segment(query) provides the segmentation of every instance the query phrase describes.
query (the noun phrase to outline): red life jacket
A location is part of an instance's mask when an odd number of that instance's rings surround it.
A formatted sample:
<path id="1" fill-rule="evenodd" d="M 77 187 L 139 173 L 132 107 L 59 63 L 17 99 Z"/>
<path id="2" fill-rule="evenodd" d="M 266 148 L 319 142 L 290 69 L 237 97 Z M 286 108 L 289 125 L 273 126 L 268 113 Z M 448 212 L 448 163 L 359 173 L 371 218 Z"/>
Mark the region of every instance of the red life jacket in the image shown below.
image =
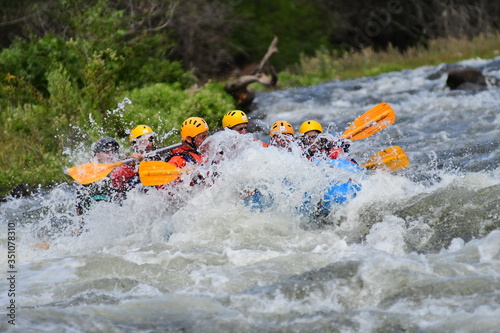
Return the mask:
<path id="1" fill-rule="evenodd" d="M 129 186 L 130 179 L 138 174 L 135 165 L 123 164 L 112 171 L 109 176 L 111 180 L 113 187 L 119 189 L 125 189 L 128 184 Z"/>
<path id="2" fill-rule="evenodd" d="M 333 146 L 327 153 L 328 157 L 329 157 L 332 159 L 337 159 L 341 156 L 344 155 L 344 151 L 342 148 L 335 146 Z"/>

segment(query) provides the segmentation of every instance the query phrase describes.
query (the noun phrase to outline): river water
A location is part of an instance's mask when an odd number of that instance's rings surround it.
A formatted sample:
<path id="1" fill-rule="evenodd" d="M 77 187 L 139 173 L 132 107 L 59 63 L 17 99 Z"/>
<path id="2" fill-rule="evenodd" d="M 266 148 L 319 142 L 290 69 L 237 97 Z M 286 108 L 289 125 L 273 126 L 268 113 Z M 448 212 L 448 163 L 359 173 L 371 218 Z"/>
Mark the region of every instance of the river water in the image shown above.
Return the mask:
<path id="1" fill-rule="evenodd" d="M 396 145 L 403 147 L 412 165 L 396 172 L 374 171 L 363 176 L 360 194 L 343 205 L 335 206 L 321 224 L 297 209 L 306 192 L 315 194 L 327 177 L 342 177 L 341 172 L 312 167 L 297 153 L 262 147 L 248 138 L 240 139 L 246 149 L 232 155 L 230 149 L 242 146 L 225 147 L 226 159 L 214 167 L 220 175 L 211 187 L 184 189 L 170 196 L 156 190 L 131 192 L 121 207 L 111 203 L 96 204 L 84 218 L 89 230 L 78 237 L 70 236 L 76 222 L 72 185 L 64 184 L 29 198 L 10 199 L 0 205 L 0 247 L 7 263 L 7 224 L 15 226 L 16 242 L 15 284 L 1 283 L 0 300 L 2 307 L 1 332 L 321 332 L 500 332 L 500 88 L 494 85 L 480 92 L 451 91 L 446 88 L 445 65 L 415 69 L 348 81 L 333 81 L 310 87 L 259 94 L 257 98 L 258 109 L 253 114 L 252 122 L 265 129 L 276 120 L 285 119 L 297 127 L 303 120 L 318 119 L 331 134 L 341 133 L 356 117 L 381 102 L 390 104 L 398 117 L 393 125 L 370 137 L 352 142 L 351 151 L 360 163 L 377 151 Z M 262 211 L 243 205 L 242 195 L 256 188 L 274 198 L 271 205 Z M 486 75 L 500 78 L 500 58 L 493 60 L 471 59 L 460 64 L 480 68 Z M 5 310 L 11 300 L 16 301 L 15 326 L 11 325 Z M 48 251 L 33 248 L 39 242 L 51 243 Z M 259 131 L 256 136 L 267 142 L 267 134 Z M 4 268 L 3 282 L 10 276 Z M 14 286 L 15 297 L 8 293 Z M 233 135 L 225 132 L 219 138 Z"/>

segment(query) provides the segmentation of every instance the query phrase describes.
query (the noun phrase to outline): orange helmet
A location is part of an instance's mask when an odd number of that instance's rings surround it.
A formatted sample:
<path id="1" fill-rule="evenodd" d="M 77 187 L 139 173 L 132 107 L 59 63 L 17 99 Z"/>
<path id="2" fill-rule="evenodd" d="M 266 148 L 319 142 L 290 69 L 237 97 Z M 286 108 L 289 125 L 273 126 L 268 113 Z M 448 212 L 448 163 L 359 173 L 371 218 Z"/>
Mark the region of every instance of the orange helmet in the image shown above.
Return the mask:
<path id="1" fill-rule="evenodd" d="M 281 120 L 276 122 L 271 126 L 270 133 L 271 138 L 277 134 L 280 134 L 285 133 L 293 135 L 295 134 L 293 127 L 290 123 L 286 121 Z"/>
<path id="2" fill-rule="evenodd" d="M 193 138 L 199 134 L 209 130 L 208 124 L 207 123 L 203 118 L 197 117 L 190 117 L 183 122 L 181 126 L 181 139 L 184 140 L 188 137 L 193 137 Z"/>

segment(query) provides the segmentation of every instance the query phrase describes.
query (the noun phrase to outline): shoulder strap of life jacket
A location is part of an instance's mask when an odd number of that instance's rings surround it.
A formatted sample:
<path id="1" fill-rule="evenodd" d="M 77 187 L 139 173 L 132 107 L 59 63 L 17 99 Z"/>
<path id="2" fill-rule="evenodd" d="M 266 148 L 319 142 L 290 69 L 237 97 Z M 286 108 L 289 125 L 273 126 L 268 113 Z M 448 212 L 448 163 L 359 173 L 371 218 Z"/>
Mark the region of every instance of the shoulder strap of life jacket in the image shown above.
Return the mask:
<path id="1" fill-rule="evenodd" d="M 190 150 L 188 151 L 183 152 L 179 152 L 172 154 L 171 154 L 170 158 L 174 157 L 175 156 L 182 156 L 187 162 L 196 164 L 197 162 L 197 161 L 190 152 L 195 153 L 194 151 Z"/>

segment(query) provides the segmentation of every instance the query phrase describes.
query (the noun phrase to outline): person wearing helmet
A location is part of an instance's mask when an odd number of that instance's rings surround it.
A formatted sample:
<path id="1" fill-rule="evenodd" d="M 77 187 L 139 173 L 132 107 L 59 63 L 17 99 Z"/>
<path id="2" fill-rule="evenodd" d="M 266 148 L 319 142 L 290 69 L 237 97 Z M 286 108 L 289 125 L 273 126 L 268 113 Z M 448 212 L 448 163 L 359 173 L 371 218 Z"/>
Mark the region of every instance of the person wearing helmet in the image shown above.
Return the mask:
<path id="1" fill-rule="evenodd" d="M 248 118 L 245 112 L 238 110 L 232 110 L 225 114 L 222 120 L 222 127 L 230 129 L 235 131 L 241 134 L 248 134 Z M 267 144 L 255 138 L 254 141 L 258 141 L 266 148 Z"/>
<path id="2" fill-rule="evenodd" d="M 209 128 L 207 123 L 203 118 L 197 117 L 190 117 L 183 122 L 181 126 L 181 138 L 182 146 L 172 150 L 170 157 L 167 162 L 176 166 L 176 167 L 183 168 L 187 163 L 196 164 L 203 163 L 204 157 L 200 151 L 200 148 L 203 143 L 209 136 Z"/>
<path id="3" fill-rule="evenodd" d="M 136 154 L 145 155 L 143 154 L 148 154 L 147 160 L 164 161 L 169 155 L 168 151 L 161 152 L 154 155 L 150 155 L 151 152 L 157 149 L 156 144 L 156 133 L 152 129 L 152 128 L 146 125 L 139 125 L 130 131 L 129 140 L 131 146 Z M 133 155 L 130 157 L 134 157 L 134 153 Z"/>
<path id="4" fill-rule="evenodd" d="M 344 163 L 350 164 L 349 162 L 357 164 L 347 153 L 349 145 L 344 141 L 335 138 L 331 135 L 324 132 L 322 125 L 318 122 L 314 120 L 307 120 L 300 125 L 299 132 L 300 144 L 306 157 L 315 164 L 325 162 L 332 166 L 345 165 Z M 315 205 L 311 206 L 310 197 L 306 200 L 301 208 L 305 212 L 311 213 L 313 208 L 315 220 L 319 221 L 326 218 L 330 213 L 331 206 L 333 202 L 339 202 L 348 197 L 341 194 L 345 188 L 347 192 L 347 187 L 358 190 L 359 185 L 350 180 L 344 185 L 345 187 L 340 186 L 335 182 Z M 341 158 L 341 161 L 332 161 Z"/>
<path id="5" fill-rule="evenodd" d="M 141 154 L 152 152 L 155 148 L 155 139 L 156 133 L 153 132 L 152 128 L 146 125 L 139 125 L 130 131 L 129 140 L 131 147 L 134 149 L 135 153 Z"/>
<path id="6" fill-rule="evenodd" d="M 242 134 L 248 133 L 248 117 L 243 111 L 239 110 L 232 110 L 225 114 L 222 120 L 222 128 L 228 128 L 232 130 L 236 131 Z"/>
<path id="7" fill-rule="evenodd" d="M 179 168 L 184 168 L 187 164 L 191 164 L 190 168 L 194 168 L 198 164 L 204 163 L 206 158 L 202 153 L 202 145 L 209 136 L 209 128 L 207 123 L 203 118 L 197 117 L 190 117 L 182 123 L 180 132 L 182 145 L 179 147 L 172 150 L 170 156 L 166 161 L 167 162 Z M 199 183 L 204 183 L 204 177 L 199 174 L 191 173 L 194 175 L 189 185 L 193 186 Z M 167 189 L 176 184 L 183 182 L 178 179 L 166 184 L 157 186 L 158 189 Z"/>
<path id="8" fill-rule="evenodd" d="M 349 148 L 350 144 L 345 141 L 336 142 L 334 138 L 325 133 L 320 123 L 313 120 L 304 121 L 299 128 L 299 136 L 302 147 L 303 147 L 305 156 L 311 160 L 318 157 L 325 156 L 331 159 L 336 159 L 340 157 L 348 157 Z M 352 159 L 348 158 L 353 161 Z"/>
<path id="9" fill-rule="evenodd" d="M 156 134 L 150 126 L 144 125 L 143 124 L 137 126 L 129 132 L 129 142 L 131 147 L 134 151 L 134 153 L 126 158 L 134 158 L 135 161 L 120 166 L 116 168 L 109 174 L 114 187 L 124 190 L 129 190 L 137 186 L 141 183 L 138 174 L 138 162 L 145 160 L 155 160 L 157 161 L 164 160 L 164 157 L 157 154 L 150 156 L 144 157 L 144 154 L 149 154 L 156 149 L 155 142 L 155 138 Z"/>
<path id="10" fill-rule="evenodd" d="M 119 145 L 117 141 L 113 138 L 109 137 L 103 137 L 93 144 L 92 149 L 94 159 L 99 163 L 113 163 L 118 161 L 119 157 L 118 153 L 119 151 Z"/>
<path id="11" fill-rule="evenodd" d="M 294 143 L 295 145 L 295 132 L 292 125 L 288 121 L 281 120 L 274 122 L 270 129 L 270 146 L 275 146 L 288 149 L 290 152 L 292 149 Z"/>

